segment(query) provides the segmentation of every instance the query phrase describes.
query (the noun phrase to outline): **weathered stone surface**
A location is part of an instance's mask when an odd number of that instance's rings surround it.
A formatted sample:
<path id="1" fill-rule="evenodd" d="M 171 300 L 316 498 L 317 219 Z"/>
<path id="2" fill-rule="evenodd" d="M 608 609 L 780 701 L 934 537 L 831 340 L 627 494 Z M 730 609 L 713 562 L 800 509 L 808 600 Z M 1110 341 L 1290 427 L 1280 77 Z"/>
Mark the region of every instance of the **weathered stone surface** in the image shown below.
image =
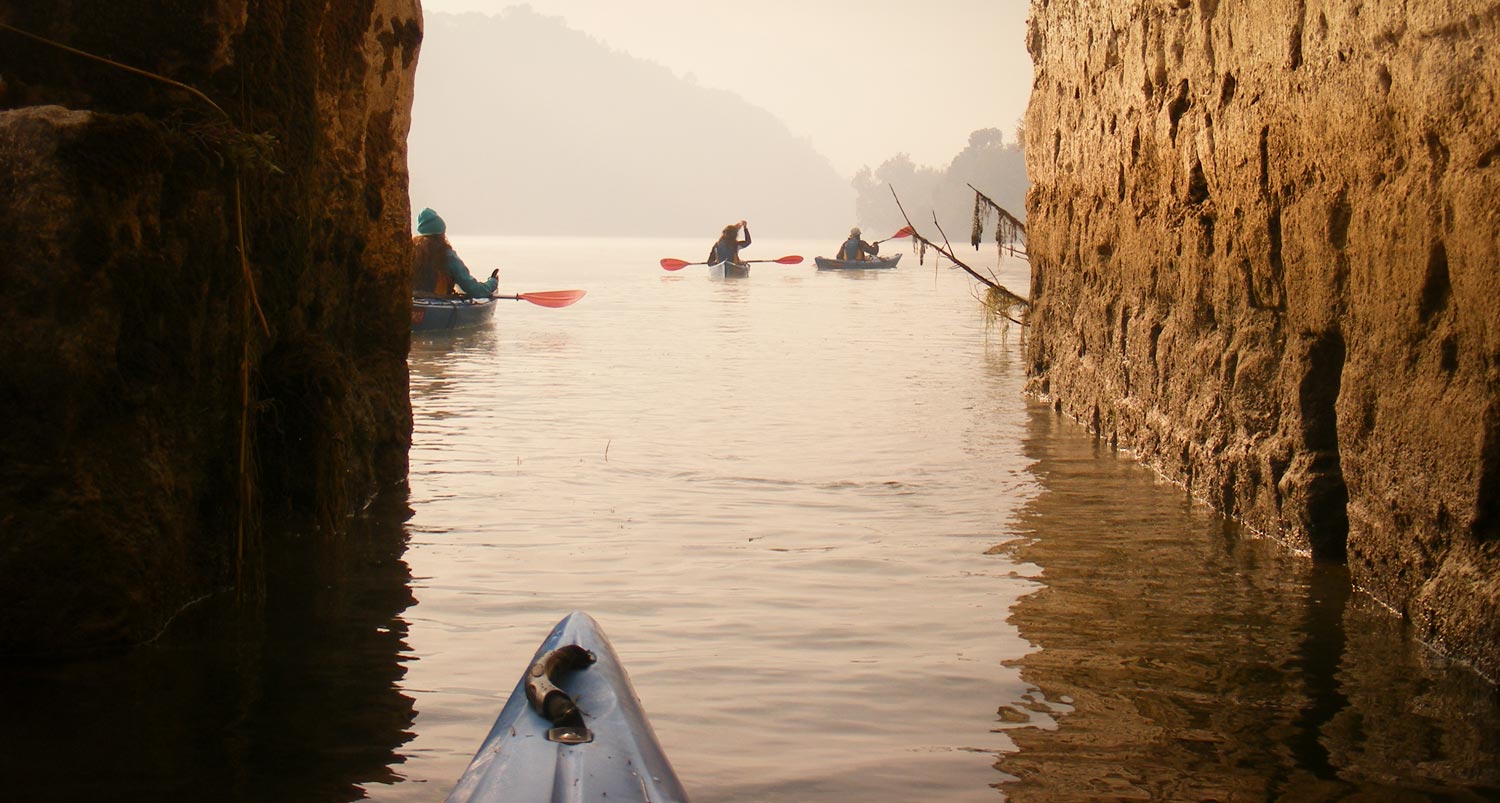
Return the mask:
<path id="1" fill-rule="evenodd" d="M 214 104 L 180 88 L 0 29 L 0 302 L 8 312 L 0 340 L 0 577 L 0 654 L 52 654 L 146 639 L 187 601 L 233 584 L 254 592 L 260 559 L 255 532 L 266 516 L 310 517 L 329 528 L 380 489 L 404 482 L 411 423 L 407 392 L 409 225 L 405 144 L 421 23 L 416 0 L 358 0 L 344 4 L 303 0 L 154 0 L 125 4 L 104 0 L 0 6 L 0 22 L 201 90 Z M 240 220 L 262 325 L 240 262 Z"/>
<path id="2" fill-rule="evenodd" d="M 1193 0 L 1076 3 L 1033 1 L 1029 39 L 1037 74 L 1026 126 L 1029 174 L 1028 239 L 1034 264 L 1032 333 L 1027 345 L 1033 389 L 1225 512 L 1314 556 L 1348 559 L 1353 583 L 1411 620 L 1420 637 L 1500 679 L 1500 292 L 1500 3 L 1475 1 Z"/>

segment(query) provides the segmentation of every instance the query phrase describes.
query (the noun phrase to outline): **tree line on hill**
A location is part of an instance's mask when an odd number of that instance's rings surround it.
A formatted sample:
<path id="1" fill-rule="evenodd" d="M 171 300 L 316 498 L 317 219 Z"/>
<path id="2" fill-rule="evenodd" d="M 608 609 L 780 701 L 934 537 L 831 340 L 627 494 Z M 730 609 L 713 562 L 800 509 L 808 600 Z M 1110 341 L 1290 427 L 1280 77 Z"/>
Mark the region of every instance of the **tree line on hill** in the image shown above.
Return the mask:
<path id="1" fill-rule="evenodd" d="M 932 226 L 934 215 L 955 245 L 968 241 L 975 202 L 975 188 L 1020 219 L 1025 220 L 1025 197 L 1029 185 L 1021 136 L 1013 143 L 1006 145 L 1002 131 L 996 128 L 986 128 L 972 132 L 967 146 L 944 168 L 939 169 L 915 164 L 907 153 L 898 154 L 875 168 L 864 167 L 853 177 L 856 217 L 872 240 L 887 236 L 907 224 L 892 194 L 893 188 L 907 214 L 920 231 L 936 236 Z"/>

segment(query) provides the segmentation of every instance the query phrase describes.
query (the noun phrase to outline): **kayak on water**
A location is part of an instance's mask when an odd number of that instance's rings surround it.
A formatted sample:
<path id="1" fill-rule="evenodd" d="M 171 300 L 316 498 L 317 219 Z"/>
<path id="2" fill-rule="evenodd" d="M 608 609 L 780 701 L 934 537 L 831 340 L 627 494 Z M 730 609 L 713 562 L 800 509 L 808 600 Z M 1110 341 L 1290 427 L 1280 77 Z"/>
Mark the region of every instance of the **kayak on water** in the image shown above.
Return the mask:
<path id="1" fill-rule="evenodd" d="M 902 255 L 896 254 L 889 257 L 879 257 L 863 260 L 844 260 L 821 257 L 815 257 L 815 262 L 818 270 L 862 270 L 891 269 L 896 267 Z"/>
<path id="2" fill-rule="evenodd" d="M 559 622 L 544 640 L 501 711 L 493 727 L 447 800 L 451 803 L 586 801 L 670 803 L 687 800 L 687 795 L 663 751 L 616 653 L 596 621 L 584 612 L 573 612 Z"/>
<path id="3" fill-rule="evenodd" d="M 492 320 L 496 302 L 488 297 L 472 298 L 446 298 L 413 296 L 412 301 L 411 326 L 413 332 L 430 332 L 469 328 L 482 325 Z"/>
<path id="4" fill-rule="evenodd" d="M 725 262 L 708 265 L 709 275 L 713 278 L 745 278 L 749 277 L 750 267 L 749 263 Z"/>

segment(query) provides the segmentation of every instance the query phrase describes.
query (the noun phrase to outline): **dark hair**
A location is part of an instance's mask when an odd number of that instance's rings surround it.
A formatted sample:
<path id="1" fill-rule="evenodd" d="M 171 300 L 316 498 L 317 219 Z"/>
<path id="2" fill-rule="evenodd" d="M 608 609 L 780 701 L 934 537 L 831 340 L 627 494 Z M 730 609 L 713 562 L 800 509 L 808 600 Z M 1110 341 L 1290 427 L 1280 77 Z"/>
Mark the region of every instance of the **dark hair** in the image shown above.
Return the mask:
<path id="1" fill-rule="evenodd" d="M 420 235 L 413 238 L 414 251 L 412 277 L 412 289 L 414 293 L 433 293 L 439 295 L 453 295 L 453 281 L 446 268 L 446 256 L 451 246 L 444 233 L 429 235 Z"/>

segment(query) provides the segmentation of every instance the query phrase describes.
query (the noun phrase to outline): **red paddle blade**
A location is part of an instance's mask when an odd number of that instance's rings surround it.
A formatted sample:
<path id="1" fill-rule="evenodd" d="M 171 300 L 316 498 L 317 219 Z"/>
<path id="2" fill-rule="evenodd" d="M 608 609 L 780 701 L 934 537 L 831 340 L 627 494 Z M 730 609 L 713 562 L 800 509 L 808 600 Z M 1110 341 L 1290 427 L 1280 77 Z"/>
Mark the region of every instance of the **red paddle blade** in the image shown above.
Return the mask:
<path id="1" fill-rule="evenodd" d="M 795 255 L 793 256 L 785 256 L 773 261 L 779 264 L 790 265 L 800 264 L 803 260 L 803 257 L 799 255 Z"/>
<path id="2" fill-rule="evenodd" d="M 910 226 L 905 226 L 900 229 L 888 239 L 898 239 L 907 237 L 915 234 L 914 229 Z"/>
<path id="3" fill-rule="evenodd" d="M 675 271 L 687 266 L 692 263 L 679 259 L 665 258 L 660 260 L 660 263 L 663 268 L 670 271 Z"/>
<path id="4" fill-rule="evenodd" d="M 583 290 L 562 290 L 558 291 L 552 291 L 518 294 L 518 298 L 540 306 L 555 308 L 566 307 L 576 302 L 587 293 Z"/>

